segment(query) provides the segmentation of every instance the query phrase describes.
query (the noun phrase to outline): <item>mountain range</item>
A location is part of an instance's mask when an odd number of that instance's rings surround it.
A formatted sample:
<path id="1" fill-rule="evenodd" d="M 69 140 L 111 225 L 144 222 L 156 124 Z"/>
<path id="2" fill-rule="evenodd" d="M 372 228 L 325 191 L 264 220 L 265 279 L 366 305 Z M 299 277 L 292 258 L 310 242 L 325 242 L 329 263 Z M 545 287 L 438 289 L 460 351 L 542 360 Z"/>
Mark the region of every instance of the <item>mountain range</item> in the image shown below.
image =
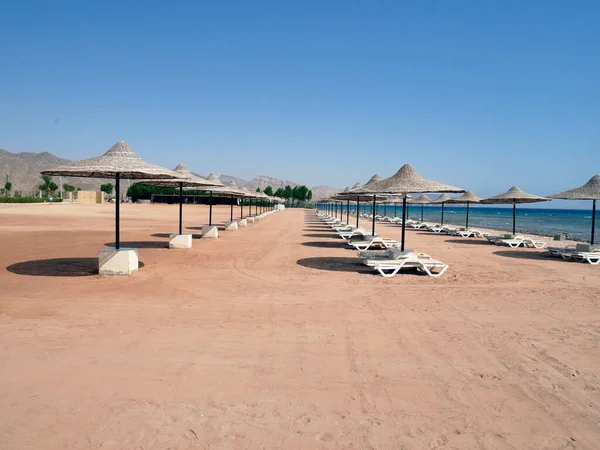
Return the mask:
<path id="1" fill-rule="evenodd" d="M 31 195 L 36 193 L 41 182 L 40 172 L 58 165 L 70 164 L 71 160 L 58 157 L 49 152 L 37 153 L 24 152 L 20 153 L 13 153 L 6 150 L 0 149 L 0 187 L 4 186 L 6 174 L 12 183 L 12 192 L 18 191 L 25 195 Z M 230 175 L 220 175 L 220 180 L 226 185 L 233 180 L 241 188 L 245 187 L 253 191 L 259 188 L 263 190 L 268 186 L 272 187 L 274 191 L 287 185 L 293 187 L 299 184 L 294 182 L 266 176 L 258 176 L 249 181 Z M 111 179 L 62 177 L 63 183 L 70 184 L 83 190 L 98 190 L 103 183 L 115 182 Z M 313 195 L 313 200 L 318 200 L 331 195 L 340 190 L 325 186 L 312 187 Z M 130 183 L 129 179 L 122 183 L 122 189 L 126 189 Z M 60 180 L 54 177 L 54 182 L 60 186 Z"/>

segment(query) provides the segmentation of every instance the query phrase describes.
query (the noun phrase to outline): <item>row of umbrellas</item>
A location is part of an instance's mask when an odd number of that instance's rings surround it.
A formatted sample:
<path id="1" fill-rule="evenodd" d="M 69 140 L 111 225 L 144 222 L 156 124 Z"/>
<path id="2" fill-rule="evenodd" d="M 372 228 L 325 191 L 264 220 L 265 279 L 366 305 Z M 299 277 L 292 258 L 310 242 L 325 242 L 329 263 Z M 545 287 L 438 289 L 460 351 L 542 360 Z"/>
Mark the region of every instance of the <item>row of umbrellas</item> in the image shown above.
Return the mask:
<path id="1" fill-rule="evenodd" d="M 212 198 L 213 194 L 228 196 L 232 198 L 242 198 L 262 200 L 271 203 L 282 203 L 282 199 L 257 192 L 251 192 L 245 188 L 239 189 L 233 181 L 228 185 L 224 185 L 213 172 L 205 179 L 193 174 L 182 164 L 171 170 L 152 164 L 140 158 L 125 141 L 119 141 L 101 156 L 79 161 L 66 165 L 60 166 L 41 172 L 46 175 L 97 178 L 114 178 L 116 199 L 115 206 L 115 249 L 120 249 L 120 180 L 125 179 L 138 180 L 139 183 L 158 186 L 179 188 L 179 234 L 182 234 L 182 209 L 184 188 L 192 189 L 199 188 L 209 192 L 210 200 L 209 224 L 212 225 Z M 231 207 L 231 220 L 233 220 L 233 201 Z M 243 208 L 243 202 L 239 205 Z"/>
<path id="2" fill-rule="evenodd" d="M 381 201 L 395 204 L 402 203 L 402 232 L 401 251 L 405 248 L 405 228 L 407 203 L 416 204 L 442 204 L 442 225 L 443 219 L 444 204 L 448 203 L 457 204 L 467 204 L 466 226 L 468 226 L 469 207 L 471 203 L 492 204 L 513 204 L 513 235 L 516 231 L 516 204 L 548 201 L 552 199 L 583 200 L 593 200 L 591 244 L 594 244 L 596 202 L 600 197 L 600 175 L 595 175 L 583 186 L 544 197 L 527 193 L 515 186 L 511 187 L 507 192 L 485 199 L 480 199 L 470 191 L 424 178 L 409 164 L 405 164 L 395 175 L 385 179 L 378 175 L 374 175 L 364 186 L 357 182 L 352 188 L 348 188 L 325 201 L 344 202 L 356 201 L 358 211 L 361 201 L 373 202 L 373 213 L 372 234 L 375 234 L 375 220 L 376 202 Z M 433 200 L 423 194 L 433 192 L 442 193 L 439 197 Z M 460 197 L 454 198 L 450 197 L 447 193 L 464 193 Z M 416 199 L 411 198 L 411 194 L 423 193 Z M 387 196 L 398 196 L 401 197 L 389 200 Z M 348 223 L 349 206 L 346 213 Z M 357 227 L 359 215 L 357 212 Z M 421 218 L 423 220 L 423 208 Z"/>

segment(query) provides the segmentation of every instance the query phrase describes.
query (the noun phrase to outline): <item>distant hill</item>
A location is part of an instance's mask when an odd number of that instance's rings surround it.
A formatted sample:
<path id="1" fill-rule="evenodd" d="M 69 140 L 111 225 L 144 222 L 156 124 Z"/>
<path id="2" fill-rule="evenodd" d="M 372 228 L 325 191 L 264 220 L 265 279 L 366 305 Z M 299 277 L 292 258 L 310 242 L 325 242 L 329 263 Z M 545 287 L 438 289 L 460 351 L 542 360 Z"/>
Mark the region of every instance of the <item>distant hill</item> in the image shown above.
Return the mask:
<path id="1" fill-rule="evenodd" d="M 7 173 L 12 184 L 12 192 L 19 191 L 25 195 L 29 195 L 38 191 L 38 186 L 43 183 L 40 177 L 40 172 L 51 168 L 58 165 L 67 164 L 72 162 L 71 160 L 60 158 L 48 152 L 38 153 L 31 153 L 27 152 L 19 153 L 12 153 L 6 150 L 0 149 L 0 186 L 3 187 L 6 175 Z M 100 179 L 63 177 L 63 183 L 70 184 L 83 190 L 99 189 L 100 185 L 108 181 Z M 55 184 L 59 185 L 59 177 L 54 177 Z"/>
<path id="2" fill-rule="evenodd" d="M 40 172 L 56 166 L 71 163 L 71 160 L 61 158 L 47 152 L 39 153 L 14 153 L 0 149 L 0 186 L 4 186 L 4 181 L 7 173 L 13 185 L 12 191 L 20 191 L 25 195 L 33 194 L 38 191 L 38 187 L 41 183 Z M 266 176 L 258 176 L 249 181 L 229 175 L 221 175 L 220 180 L 225 184 L 230 183 L 233 179 L 240 188 L 246 187 L 253 192 L 257 188 L 263 190 L 270 185 L 274 191 L 287 185 L 293 187 L 299 184 L 294 182 Z M 63 177 L 63 182 L 85 190 L 99 190 L 101 184 L 115 181 L 110 179 Z M 339 191 L 333 188 L 320 186 L 313 188 L 313 199 L 320 199 Z M 121 185 L 124 192 L 131 182 L 126 179 Z M 59 185 L 60 177 L 54 177 L 55 184 Z"/>
<path id="3" fill-rule="evenodd" d="M 326 186 L 316 186 L 312 188 L 313 196 L 312 198 L 314 202 L 315 201 L 321 200 L 329 197 L 336 193 L 341 192 L 341 189 L 337 189 L 332 187 Z"/>

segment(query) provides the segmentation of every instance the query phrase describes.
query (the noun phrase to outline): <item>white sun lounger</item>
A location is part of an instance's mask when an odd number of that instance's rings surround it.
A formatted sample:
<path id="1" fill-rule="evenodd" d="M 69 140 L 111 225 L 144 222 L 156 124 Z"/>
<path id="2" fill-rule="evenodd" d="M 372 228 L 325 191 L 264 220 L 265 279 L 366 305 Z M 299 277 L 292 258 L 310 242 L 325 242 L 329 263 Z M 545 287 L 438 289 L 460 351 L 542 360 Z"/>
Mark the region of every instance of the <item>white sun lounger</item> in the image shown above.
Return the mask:
<path id="1" fill-rule="evenodd" d="M 384 277 L 394 277 L 401 269 L 415 268 L 420 272 L 425 273 L 429 276 L 436 277 L 443 275 L 449 266 L 433 259 L 427 256 L 421 256 L 416 253 L 405 254 L 397 259 L 375 260 L 363 259 L 363 264 L 372 267 L 380 273 Z"/>
<path id="2" fill-rule="evenodd" d="M 361 259 L 377 260 L 396 259 L 409 254 L 414 253 L 414 250 L 406 250 L 403 252 L 397 248 L 391 248 L 381 251 L 361 251 L 356 255 Z M 424 253 L 420 255 L 426 256 Z"/>
<path id="3" fill-rule="evenodd" d="M 593 265 L 597 265 L 600 264 L 600 246 L 593 246 L 587 243 L 579 243 L 579 244 L 568 246 L 563 249 L 558 255 L 565 259 L 580 262 L 586 262 Z"/>
<path id="4" fill-rule="evenodd" d="M 338 233 L 342 238 L 346 239 L 350 239 L 354 237 L 361 236 L 367 236 L 367 232 L 361 227 L 350 230 L 339 232 Z"/>
<path id="5" fill-rule="evenodd" d="M 488 234 L 490 233 L 485 233 L 480 231 L 476 229 L 472 229 L 468 229 L 455 231 L 454 235 L 460 236 L 464 238 L 472 237 L 476 237 L 483 238 L 490 235 Z"/>
<path id="6" fill-rule="evenodd" d="M 432 226 L 426 226 L 427 231 L 433 232 L 436 233 L 441 233 L 446 228 L 440 225 L 434 225 Z"/>
<path id="7" fill-rule="evenodd" d="M 347 243 L 358 250 L 363 251 L 367 250 L 372 247 L 379 248 L 386 248 L 399 247 L 401 242 L 391 239 L 384 238 L 377 236 L 376 236 L 360 241 L 352 241 Z"/>
<path id="8" fill-rule="evenodd" d="M 543 241 L 535 240 L 531 238 L 527 238 L 521 235 L 518 235 L 513 238 L 509 239 L 499 239 L 495 241 L 496 245 L 506 245 L 512 248 L 516 248 L 522 246 L 526 247 L 539 248 L 544 248 L 547 242 Z"/>

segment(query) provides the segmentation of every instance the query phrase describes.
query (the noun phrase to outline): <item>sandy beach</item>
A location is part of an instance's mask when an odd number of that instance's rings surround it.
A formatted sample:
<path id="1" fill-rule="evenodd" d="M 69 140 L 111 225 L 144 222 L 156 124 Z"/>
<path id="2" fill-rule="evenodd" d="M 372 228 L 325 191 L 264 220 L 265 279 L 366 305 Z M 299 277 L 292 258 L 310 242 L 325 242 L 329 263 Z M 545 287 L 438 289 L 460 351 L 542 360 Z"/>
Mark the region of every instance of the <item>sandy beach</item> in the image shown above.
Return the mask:
<path id="1" fill-rule="evenodd" d="M 407 232 L 407 247 L 427 253 L 451 266 L 441 279 L 409 274 L 386 279 L 360 264 L 357 256 L 307 209 L 286 210 L 238 232 L 222 232 L 219 240 L 195 239 L 191 250 L 168 250 L 166 237 L 177 230 L 177 205 L 122 205 L 122 246 L 138 247 L 143 268 L 129 278 L 96 276 L 98 251 L 114 241 L 114 205 L 0 205 L 0 359 L 0 448 L 22 449 L 596 449 L 600 440 L 600 268 L 551 258 L 543 250 L 496 247 L 481 239 L 465 239 L 412 230 Z M 184 228 L 198 237 L 209 216 L 207 206 L 184 206 Z M 399 239 L 401 227 L 378 222 L 377 234 Z M 229 220 L 229 207 L 216 207 L 215 223 Z"/>

